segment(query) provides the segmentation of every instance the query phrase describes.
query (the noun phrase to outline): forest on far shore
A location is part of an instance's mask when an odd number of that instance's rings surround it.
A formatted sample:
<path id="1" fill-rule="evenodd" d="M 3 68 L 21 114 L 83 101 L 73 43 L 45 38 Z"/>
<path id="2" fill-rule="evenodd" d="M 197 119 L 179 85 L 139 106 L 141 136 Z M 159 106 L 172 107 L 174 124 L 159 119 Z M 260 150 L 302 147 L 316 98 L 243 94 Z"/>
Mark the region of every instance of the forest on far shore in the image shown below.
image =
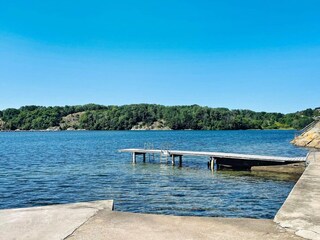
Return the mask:
<path id="1" fill-rule="evenodd" d="M 199 130 L 225 130 L 268 129 L 300 129 L 313 121 L 313 118 L 320 115 L 320 108 L 308 109 L 293 113 L 285 114 L 279 113 L 257 112 L 249 110 L 232 110 L 225 108 L 216 108 L 204 107 L 196 105 L 184 106 L 167 106 L 152 104 L 137 104 L 118 106 L 106 106 L 94 104 L 86 104 L 88 105 L 67 106 L 61 107 L 25 106 L 18 109 L 10 108 L 0 111 L 0 130 L 43 130 L 55 127 L 57 129 L 65 130 L 69 128 L 77 129 L 96 130 L 130 130 L 139 127 L 147 127 L 154 126 L 159 129 L 186 130 L 186 129 Z"/>

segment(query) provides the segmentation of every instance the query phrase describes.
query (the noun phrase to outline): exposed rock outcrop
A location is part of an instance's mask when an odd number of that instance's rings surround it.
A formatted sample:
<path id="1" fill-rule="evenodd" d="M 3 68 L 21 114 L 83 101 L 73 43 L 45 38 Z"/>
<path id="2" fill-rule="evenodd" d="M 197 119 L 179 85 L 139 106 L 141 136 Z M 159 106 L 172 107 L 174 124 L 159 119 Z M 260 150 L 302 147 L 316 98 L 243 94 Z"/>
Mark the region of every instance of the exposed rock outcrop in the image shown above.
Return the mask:
<path id="1" fill-rule="evenodd" d="M 45 130 L 48 131 L 60 131 L 61 130 L 59 126 L 53 126 L 55 127 L 50 127 L 47 129 Z"/>
<path id="2" fill-rule="evenodd" d="M 5 123 L 0 117 L 0 131 L 5 129 L 4 128 Z"/>
<path id="3" fill-rule="evenodd" d="M 74 130 L 79 128 L 80 124 L 80 117 L 86 112 L 80 112 L 76 113 L 70 114 L 62 118 L 62 119 L 60 123 L 60 128 L 64 130 Z"/>
<path id="4" fill-rule="evenodd" d="M 320 121 L 318 121 L 318 123 L 313 127 L 311 129 L 296 137 L 291 143 L 297 146 L 313 148 L 319 148 L 320 150 Z"/>
<path id="5" fill-rule="evenodd" d="M 148 123 L 141 122 L 134 126 L 133 126 L 131 130 L 171 130 L 167 125 L 166 127 L 166 122 L 163 120 L 158 120 L 160 121 L 156 121 L 151 124 L 146 124 Z"/>

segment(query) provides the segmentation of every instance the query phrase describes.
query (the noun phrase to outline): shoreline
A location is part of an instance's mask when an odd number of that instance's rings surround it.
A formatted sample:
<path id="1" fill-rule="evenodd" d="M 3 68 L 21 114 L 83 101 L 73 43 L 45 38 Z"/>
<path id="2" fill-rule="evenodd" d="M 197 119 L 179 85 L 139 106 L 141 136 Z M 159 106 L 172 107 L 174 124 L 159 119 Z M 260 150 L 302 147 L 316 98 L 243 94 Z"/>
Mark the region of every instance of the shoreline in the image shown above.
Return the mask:
<path id="1" fill-rule="evenodd" d="M 296 129 L 289 128 L 287 129 L 224 129 L 206 130 L 186 129 L 172 130 L 174 129 L 138 129 L 118 130 L 108 130 L 104 129 L 100 130 L 77 129 L 65 129 L 53 130 L 43 129 L 19 130 L 21 129 L 15 130 L 0 130 L 0 132 L 62 132 L 85 131 L 131 131 L 135 132 L 146 131 L 155 131 L 153 132 L 160 131 L 299 131 Z"/>

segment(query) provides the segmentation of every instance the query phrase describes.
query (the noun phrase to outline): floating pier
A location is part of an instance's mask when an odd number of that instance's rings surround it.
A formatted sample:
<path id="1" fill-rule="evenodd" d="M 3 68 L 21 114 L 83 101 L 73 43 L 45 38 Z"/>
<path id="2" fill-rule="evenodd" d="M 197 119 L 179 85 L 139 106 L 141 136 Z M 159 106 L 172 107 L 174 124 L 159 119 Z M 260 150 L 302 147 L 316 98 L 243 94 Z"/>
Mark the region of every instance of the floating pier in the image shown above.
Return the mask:
<path id="1" fill-rule="evenodd" d="M 182 166 L 183 156 L 198 156 L 205 157 L 209 158 L 208 168 L 212 169 L 219 169 L 224 167 L 228 168 L 239 169 L 245 169 L 250 170 L 252 166 L 265 166 L 284 165 L 296 163 L 301 163 L 306 162 L 307 157 L 288 157 L 270 156 L 256 155 L 242 154 L 230 153 L 216 152 L 194 151 L 167 150 L 150 149 L 122 149 L 118 152 L 126 152 L 132 154 L 132 162 L 135 164 L 137 161 L 137 156 L 142 154 L 143 162 L 147 161 L 146 160 L 146 155 L 149 154 L 153 156 L 156 154 L 160 155 L 160 161 L 165 158 L 167 163 L 170 159 L 173 166 L 176 165 L 176 158 L 179 158 L 179 166 Z"/>

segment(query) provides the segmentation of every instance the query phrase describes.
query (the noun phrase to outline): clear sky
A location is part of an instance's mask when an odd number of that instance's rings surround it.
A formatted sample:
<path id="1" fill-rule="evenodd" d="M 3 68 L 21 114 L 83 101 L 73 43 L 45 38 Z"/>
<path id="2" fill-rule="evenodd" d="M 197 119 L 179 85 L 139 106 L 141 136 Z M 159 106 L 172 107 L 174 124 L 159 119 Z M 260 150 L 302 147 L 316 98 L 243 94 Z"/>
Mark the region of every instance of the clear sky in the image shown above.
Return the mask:
<path id="1" fill-rule="evenodd" d="M 42 0 L 0 0 L 0 109 L 25 105 L 70 105 L 90 103 L 108 104 L 154 103 L 168 105 L 183 105 L 196 104 L 214 107 L 227 107 L 233 109 L 250 109 L 258 111 L 277 111 L 286 113 L 320 106 L 320 0 L 314 0 L 225 0 L 221 1 L 207 0 L 163 0 L 159 1 L 145 0 L 93 0 L 89 1 L 77 0 L 60 1 Z"/>

